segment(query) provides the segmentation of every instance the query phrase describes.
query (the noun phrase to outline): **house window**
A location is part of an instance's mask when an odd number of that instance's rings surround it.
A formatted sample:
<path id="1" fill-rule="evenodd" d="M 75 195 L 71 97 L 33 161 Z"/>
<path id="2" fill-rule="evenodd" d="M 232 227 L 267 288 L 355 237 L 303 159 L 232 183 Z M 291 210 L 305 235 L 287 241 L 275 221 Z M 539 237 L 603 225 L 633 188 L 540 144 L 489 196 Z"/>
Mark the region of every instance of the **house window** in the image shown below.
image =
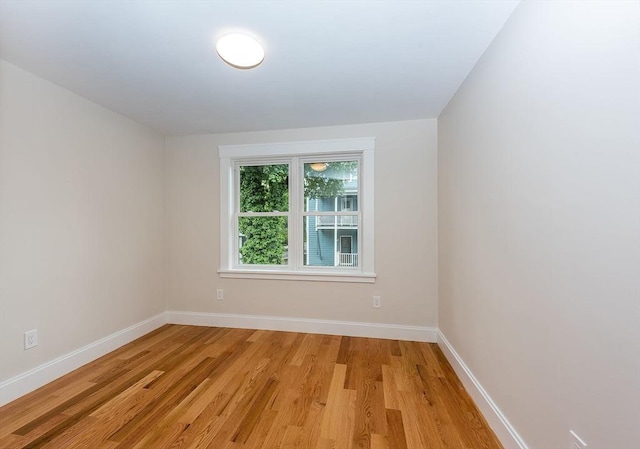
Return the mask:
<path id="1" fill-rule="evenodd" d="M 354 196 L 350 195 L 349 196 L 345 196 L 341 198 L 341 210 L 344 211 L 351 211 L 353 210 Z"/>
<path id="2" fill-rule="evenodd" d="M 220 231 L 220 276 L 225 277 L 324 280 L 352 282 L 374 282 L 373 193 L 373 162 L 374 138 L 351 139 L 273 144 L 219 146 L 221 191 Z"/>

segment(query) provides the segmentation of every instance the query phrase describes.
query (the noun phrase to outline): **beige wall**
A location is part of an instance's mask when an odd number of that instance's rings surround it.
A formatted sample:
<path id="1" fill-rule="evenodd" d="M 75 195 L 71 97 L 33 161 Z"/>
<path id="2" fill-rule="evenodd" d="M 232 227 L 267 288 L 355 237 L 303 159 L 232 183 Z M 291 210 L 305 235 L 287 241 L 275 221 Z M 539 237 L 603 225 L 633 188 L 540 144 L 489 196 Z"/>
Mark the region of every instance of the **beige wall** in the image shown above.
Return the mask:
<path id="1" fill-rule="evenodd" d="M 262 132 L 195 136 L 168 139 L 168 188 L 170 273 L 169 310 L 228 313 L 425 326 L 437 326 L 437 229 L 436 206 L 437 187 L 436 166 L 436 120 L 419 120 L 414 121 Z M 371 136 L 376 138 L 375 163 L 375 226 L 377 283 L 361 284 L 266 280 L 220 279 L 216 271 L 219 267 L 219 170 L 218 145 L 259 143 Z M 371 305 L 373 294 L 382 296 L 382 309 L 373 309 Z M 225 301 L 215 301 L 216 288 L 224 288 Z"/>
<path id="2" fill-rule="evenodd" d="M 569 429 L 573 429 L 594 448 L 618 449 L 640 447 L 640 280 L 640 181 L 639 2 L 522 2 L 439 119 L 439 144 L 440 328 L 531 449 L 567 448 Z"/>
<path id="3" fill-rule="evenodd" d="M 5 62 L 0 62 L 0 380 L 5 380 L 165 310 L 164 283 L 164 145 L 162 137 L 135 123 Z M 35 328 L 39 330 L 39 346 L 23 351 L 23 332 Z"/>

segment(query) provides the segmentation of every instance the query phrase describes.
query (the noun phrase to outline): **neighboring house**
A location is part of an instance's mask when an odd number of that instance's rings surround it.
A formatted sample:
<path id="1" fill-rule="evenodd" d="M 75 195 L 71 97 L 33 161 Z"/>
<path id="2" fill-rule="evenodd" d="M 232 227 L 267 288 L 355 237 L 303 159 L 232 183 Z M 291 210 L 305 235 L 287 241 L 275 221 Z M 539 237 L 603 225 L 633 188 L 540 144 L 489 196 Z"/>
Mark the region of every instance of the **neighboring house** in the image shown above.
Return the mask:
<path id="1" fill-rule="evenodd" d="M 308 211 L 329 212 L 354 212 L 354 215 L 323 215 L 309 216 L 305 226 L 306 239 L 305 250 L 305 265 L 312 266 L 358 266 L 358 218 L 356 213 L 358 209 L 357 176 L 350 176 L 343 185 L 344 190 L 341 196 L 314 198 L 308 198 Z"/>

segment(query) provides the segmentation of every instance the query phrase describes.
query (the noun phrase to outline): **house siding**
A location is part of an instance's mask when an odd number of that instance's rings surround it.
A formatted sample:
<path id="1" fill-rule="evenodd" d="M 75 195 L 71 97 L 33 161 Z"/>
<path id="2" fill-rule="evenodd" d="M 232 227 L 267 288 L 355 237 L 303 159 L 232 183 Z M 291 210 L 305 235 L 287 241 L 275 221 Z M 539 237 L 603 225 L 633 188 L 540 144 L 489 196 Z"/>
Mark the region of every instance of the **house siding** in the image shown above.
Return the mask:
<path id="1" fill-rule="evenodd" d="M 352 240 L 352 244 L 350 252 L 357 253 L 358 243 L 358 236 L 357 229 L 337 229 L 331 228 L 317 229 L 318 217 L 312 216 L 308 216 L 308 233 L 307 237 L 308 251 L 307 258 L 309 266 L 334 266 L 337 264 L 336 257 L 336 247 L 340 251 L 340 240 L 342 236 L 350 236 Z M 326 198 L 313 199 L 309 200 L 309 211 L 331 212 L 336 210 L 336 197 L 324 197 Z M 351 198 L 353 210 L 357 210 L 357 195 L 346 195 Z M 337 206 L 338 210 L 342 209 L 342 197 L 338 197 Z"/>

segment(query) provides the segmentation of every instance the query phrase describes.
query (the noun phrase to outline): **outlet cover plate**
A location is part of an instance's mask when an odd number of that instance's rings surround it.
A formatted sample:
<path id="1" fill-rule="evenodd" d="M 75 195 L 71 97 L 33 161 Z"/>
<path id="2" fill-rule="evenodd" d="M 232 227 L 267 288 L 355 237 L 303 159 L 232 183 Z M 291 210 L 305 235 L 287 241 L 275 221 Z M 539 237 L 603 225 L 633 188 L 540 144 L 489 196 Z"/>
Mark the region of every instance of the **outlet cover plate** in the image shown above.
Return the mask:
<path id="1" fill-rule="evenodd" d="M 37 329 L 33 329 L 35 330 L 31 330 L 24 333 L 24 349 L 30 349 L 38 345 L 38 333 Z"/>

